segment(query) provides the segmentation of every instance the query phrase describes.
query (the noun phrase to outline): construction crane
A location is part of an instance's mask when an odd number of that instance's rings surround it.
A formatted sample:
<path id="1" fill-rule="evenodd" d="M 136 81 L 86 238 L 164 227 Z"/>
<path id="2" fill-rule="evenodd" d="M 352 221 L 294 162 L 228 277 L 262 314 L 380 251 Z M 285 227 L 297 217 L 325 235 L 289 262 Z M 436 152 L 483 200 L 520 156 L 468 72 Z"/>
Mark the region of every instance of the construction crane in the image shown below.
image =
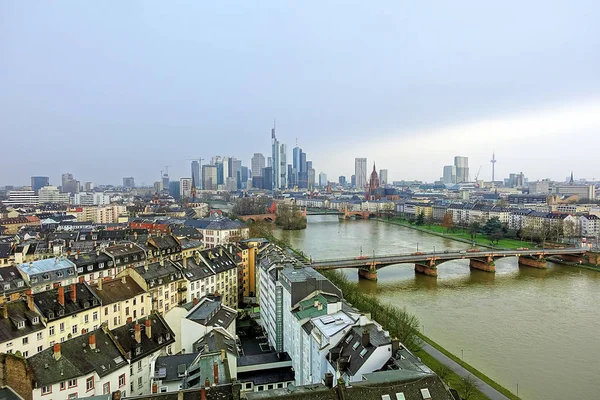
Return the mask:
<path id="1" fill-rule="evenodd" d="M 482 166 L 481 164 L 476 175 L 475 176 L 475 180 L 474 180 L 476 184 L 478 182 L 478 178 L 480 174 L 482 167 Z M 479 187 L 479 184 L 476 185 Z"/>

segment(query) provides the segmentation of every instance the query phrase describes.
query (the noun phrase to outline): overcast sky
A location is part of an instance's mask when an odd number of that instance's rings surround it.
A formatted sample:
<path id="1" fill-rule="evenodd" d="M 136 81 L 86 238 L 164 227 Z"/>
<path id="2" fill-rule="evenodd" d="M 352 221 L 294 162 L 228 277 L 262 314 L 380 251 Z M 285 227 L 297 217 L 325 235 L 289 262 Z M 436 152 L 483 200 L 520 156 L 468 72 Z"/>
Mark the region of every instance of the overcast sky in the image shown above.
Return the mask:
<path id="1" fill-rule="evenodd" d="M 248 165 L 253 152 L 270 153 L 270 129 L 276 116 L 278 137 L 288 145 L 288 161 L 297 139 L 318 172 L 326 172 L 330 180 L 354 173 L 354 157 L 368 157 L 369 168 L 388 168 L 390 180 L 410 179 L 437 180 L 455 155 L 469 156 L 472 177 L 482 164 L 480 178 L 491 179 L 490 158 L 495 149 L 497 179 L 521 171 L 532 180 L 548 177 L 562 181 L 573 169 L 575 177 L 600 178 L 600 23 L 600 3 L 596 0 L 545 0 L 488 2 L 479 0 L 392 1 L 116 1 L 108 2 L 4 0 L 0 4 L 0 184 L 26 185 L 32 175 L 50 175 L 51 184 L 60 184 L 60 173 L 72 172 L 78 180 L 118 184 L 124 176 L 134 176 L 137 184 L 157 181 L 163 165 L 170 165 L 171 177 L 190 176 L 189 159 L 217 155 L 235 156 Z"/>

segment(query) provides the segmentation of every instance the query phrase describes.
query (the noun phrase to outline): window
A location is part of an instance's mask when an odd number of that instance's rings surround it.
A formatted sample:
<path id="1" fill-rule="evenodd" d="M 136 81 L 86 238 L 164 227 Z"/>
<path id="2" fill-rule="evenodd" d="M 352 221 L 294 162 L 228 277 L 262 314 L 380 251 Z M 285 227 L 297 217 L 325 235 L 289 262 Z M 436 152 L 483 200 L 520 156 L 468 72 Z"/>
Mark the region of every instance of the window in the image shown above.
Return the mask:
<path id="1" fill-rule="evenodd" d="M 103 393 L 104 395 L 109 394 L 110 394 L 110 382 L 107 382 L 103 384 Z"/>
<path id="2" fill-rule="evenodd" d="M 141 371 L 142 369 L 142 361 L 140 361 L 142 360 L 138 361 L 138 371 Z"/>
<path id="3" fill-rule="evenodd" d="M 405 396 L 403 392 L 398 392 L 400 393 L 396 393 L 396 400 L 405 400 Z"/>
<path id="4" fill-rule="evenodd" d="M 91 378 L 87 378 L 86 383 L 86 391 L 89 391 L 94 389 L 94 377 L 89 377 Z"/>
<path id="5" fill-rule="evenodd" d="M 93 269 L 93 265 L 89 265 L 88 267 L 87 265 L 87 271 L 92 271 Z"/>
<path id="6" fill-rule="evenodd" d="M 108 307 L 105 307 L 104 311 L 104 315 L 107 316 L 108 314 Z"/>
<path id="7" fill-rule="evenodd" d="M 137 300 L 135 297 L 133 300 L 133 305 L 135 306 L 137 302 Z"/>
<path id="8" fill-rule="evenodd" d="M 143 385 L 143 379 L 144 378 L 140 377 L 138 379 L 138 388 L 141 388 Z"/>
<path id="9" fill-rule="evenodd" d="M 98 319 L 98 312 L 94 311 L 96 312 L 93 312 L 93 321 L 97 321 Z"/>
<path id="10" fill-rule="evenodd" d="M 429 388 L 425 388 L 420 390 L 421 392 L 422 397 L 424 400 L 432 398 L 428 389 Z"/>
<path id="11" fill-rule="evenodd" d="M 39 346 L 38 345 L 37 350 L 38 353 L 42 351 L 43 350 L 43 346 Z"/>
<path id="12" fill-rule="evenodd" d="M 246 382 L 245 385 L 245 389 L 251 389 L 252 387 L 252 382 Z"/>
<path id="13" fill-rule="evenodd" d="M 42 389 L 42 395 L 46 395 L 52 393 L 52 386 L 50 385 L 48 386 L 43 386 Z"/>
<path id="14" fill-rule="evenodd" d="M 381 395 L 381 400 L 391 400 L 391 397 L 387 394 L 383 394 L 385 395 Z"/>
<path id="15" fill-rule="evenodd" d="M 59 329 L 61 333 L 64 332 L 65 329 L 64 322 L 61 322 L 59 326 Z"/>
<path id="16" fill-rule="evenodd" d="M 8 342 L 6 345 L 7 349 L 8 348 L 13 346 L 13 343 L 12 342 Z"/>
<path id="17" fill-rule="evenodd" d="M 29 354 L 28 355 L 28 351 L 24 351 L 22 354 L 24 358 L 27 358 Z"/>
<path id="18" fill-rule="evenodd" d="M 114 304 L 113 307 L 113 312 L 117 312 L 117 304 Z"/>
<path id="19" fill-rule="evenodd" d="M 74 324 L 72 327 L 72 334 L 77 334 L 78 330 L 77 328 L 78 328 L 77 324 Z"/>
<path id="20" fill-rule="evenodd" d="M 120 375 L 118 380 L 119 388 L 124 387 L 126 383 L 125 374 L 121 374 L 123 375 Z"/>
<path id="21" fill-rule="evenodd" d="M 89 323 L 89 315 L 87 314 L 85 315 L 84 316 L 84 322 L 85 324 Z"/>
<path id="22" fill-rule="evenodd" d="M 66 382 L 62 381 L 64 382 L 60 382 L 60 389 L 61 391 L 66 389 Z"/>
<path id="23" fill-rule="evenodd" d="M 77 393 L 72 393 L 68 395 L 68 400 L 74 400 L 78 398 L 77 395 Z"/>
<path id="24" fill-rule="evenodd" d="M 141 311 L 140 315 L 143 316 L 145 315 L 144 308 L 143 306 L 141 309 Z"/>
<path id="25" fill-rule="evenodd" d="M 161 386 L 160 389 L 160 393 L 166 393 L 168 388 L 165 386 Z"/>
<path id="26" fill-rule="evenodd" d="M 22 344 L 24 345 L 28 344 L 28 337 L 24 337 L 22 340 Z"/>
<path id="27" fill-rule="evenodd" d="M 125 310 L 126 317 L 127 316 L 129 315 L 129 307 L 126 307 Z"/>
<path id="28" fill-rule="evenodd" d="M 37 340 L 42 340 L 43 338 L 43 334 L 42 332 L 38 332 L 37 335 Z"/>

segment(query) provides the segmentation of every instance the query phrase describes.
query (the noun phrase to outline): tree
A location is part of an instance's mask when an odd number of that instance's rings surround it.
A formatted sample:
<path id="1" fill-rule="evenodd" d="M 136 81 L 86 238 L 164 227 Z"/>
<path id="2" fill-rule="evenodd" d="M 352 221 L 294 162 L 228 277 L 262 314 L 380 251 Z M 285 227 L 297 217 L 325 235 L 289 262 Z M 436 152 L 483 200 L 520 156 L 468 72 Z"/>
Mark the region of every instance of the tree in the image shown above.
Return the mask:
<path id="1" fill-rule="evenodd" d="M 459 385 L 459 388 L 462 399 L 468 400 L 475 395 L 478 389 L 478 383 L 473 375 L 470 374 L 465 377 L 461 378 Z"/>
<path id="2" fill-rule="evenodd" d="M 436 374 L 444 381 L 449 377 L 452 372 L 452 371 L 447 365 L 443 364 L 442 364 L 437 368 L 439 369 L 435 370 Z"/>
<path id="3" fill-rule="evenodd" d="M 274 228 L 274 224 L 261 220 L 253 222 L 248 224 L 249 228 L 249 237 L 256 238 L 268 238 L 272 237 L 273 232 Z"/>
<path id="4" fill-rule="evenodd" d="M 488 220 L 483 227 L 482 230 L 486 235 L 492 242 L 497 244 L 499 240 L 503 238 L 504 234 L 503 230 L 503 226 L 501 222 L 498 217 L 493 217 Z"/>
<path id="5" fill-rule="evenodd" d="M 282 204 L 278 206 L 277 211 L 276 225 L 280 227 L 285 230 L 296 230 L 305 229 L 307 224 L 306 217 L 304 217 L 299 208 L 296 204 L 289 205 L 287 204 Z"/>
<path id="6" fill-rule="evenodd" d="M 420 225 L 418 226 L 424 225 L 425 221 L 425 216 L 423 212 L 420 212 L 417 217 L 416 220 L 416 225 Z"/>
<path id="7" fill-rule="evenodd" d="M 448 231 L 452 229 L 454 225 L 453 220 L 452 213 L 448 212 L 444 215 L 441 225 L 441 226 L 447 229 Z"/>
<path id="8" fill-rule="evenodd" d="M 481 224 L 477 221 L 473 221 L 475 222 L 470 223 L 467 229 L 468 234 L 470 235 L 472 240 L 474 240 L 476 236 L 480 231 L 481 229 Z"/>
<path id="9" fill-rule="evenodd" d="M 267 208 L 270 201 L 268 198 L 256 197 L 248 197 L 244 198 L 240 198 L 235 200 L 232 212 L 237 215 L 258 215 L 267 213 Z"/>

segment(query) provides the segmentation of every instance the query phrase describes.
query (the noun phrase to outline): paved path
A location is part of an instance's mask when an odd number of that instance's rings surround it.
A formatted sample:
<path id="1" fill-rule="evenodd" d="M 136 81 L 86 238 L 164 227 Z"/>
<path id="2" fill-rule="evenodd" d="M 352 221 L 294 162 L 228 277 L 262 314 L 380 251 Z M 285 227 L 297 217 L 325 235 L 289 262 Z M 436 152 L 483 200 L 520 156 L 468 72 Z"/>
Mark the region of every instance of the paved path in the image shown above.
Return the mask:
<path id="1" fill-rule="evenodd" d="M 478 390 L 490 399 L 495 400 L 508 400 L 508 398 L 486 383 L 457 363 L 435 348 L 427 343 L 422 342 L 422 349 L 443 364 L 449 367 L 455 373 L 462 377 L 466 377 L 472 375 L 478 386 Z"/>

